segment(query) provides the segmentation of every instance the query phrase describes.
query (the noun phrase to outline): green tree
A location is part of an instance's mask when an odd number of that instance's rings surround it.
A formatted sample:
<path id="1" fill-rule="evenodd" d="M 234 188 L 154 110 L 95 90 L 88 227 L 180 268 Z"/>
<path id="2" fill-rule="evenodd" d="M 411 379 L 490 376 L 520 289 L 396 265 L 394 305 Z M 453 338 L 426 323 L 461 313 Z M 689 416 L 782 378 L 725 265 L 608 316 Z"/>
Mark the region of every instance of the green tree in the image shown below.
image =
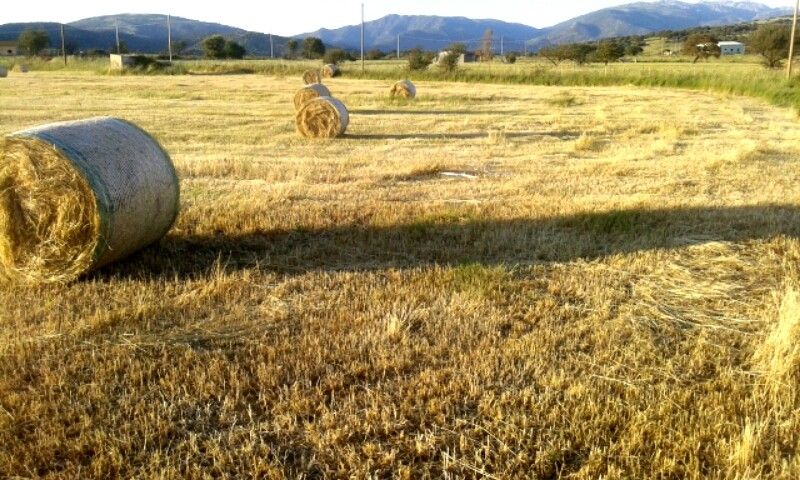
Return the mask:
<path id="1" fill-rule="evenodd" d="M 302 50 L 302 54 L 304 58 L 309 59 L 321 59 L 325 55 L 326 49 L 324 44 L 321 39 L 314 37 L 308 37 L 303 40 Z"/>
<path id="2" fill-rule="evenodd" d="M 326 52 L 323 57 L 323 63 L 328 64 L 338 64 L 345 61 L 353 60 L 353 57 L 347 52 L 341 49 L 331 49 Z"/>
<path id="3" fill-rule="evenodd" d="M 408 62 L 410 70 L 424 70 L 428 68 L 433 61 L 433 56 L 424 52 L 420 48 L 416 48 L 409 51 L 408 56 Z"/>
<path id="4" fill-rule="evenodd" d="M 243 45 L 231 40 L 225 41 L 224 50 L 224 54 L 225 58 L 234 59 L 243 59 L 246 53 L 246 49 Z"/>
<path id="5" fill-rule="evenodd" d="M 458 42 L 450 45 L 445 49 L 446 51 L 457 54 L 457 55 L 466 54 L 467 52 L 467 46 L 463 43 Z"/>
<path id="6" fill-rule="evenodd" d="M 440 56 L 437 66 L 447 73 L 453 73 L 457 71 L 461 54 L 450 51 Z"/>
<path id="7" fill-rule="evenodd" d="M 564 54 L 566 55 L 567 59 L 574 61 L 577 65 L 582 65 L 586 63 L 590 55 L 595 52 L 596 48 L 592 45 L 586 44 L 576 43 L 574 44 L 566 45 Z"/>
<path id="8" fill-rule="evenodd" d="M 27 29 L 22 32 L 18 38 L 18 48 L 29 56 L 37 56 L 50 45 L 50 40 L 48 34 L 42 30 L 37 30 Z"/>
<path id="9" fill-rule="evenodd" d="M 713 35 L 707 34 L 693 34 L 688 36 L 684 43 L 683 52 L 686 55 L 694 57 L 693 63 L 695 63 L 701 59 L 707 59 L 711 57 L 719 58 L 721 55 L 721 50 L 718 44 L 718 40 Z"/>
<path id="10" fill-rule="evenodd" d="M 783 60 L 788 58 L 791 39 L 791 29 L 788 25 L 768 24 L 764 24 L 757 29 L 752 35 L 749 43 L 750 48 L 756 53 L 762 56 L 764 64 L 767 68 L 779 68 L 782 64 Z"/>
<path id="11" fill-rule="evenodd" d="M 292 59 L 296 57 L 297 50 L 299 46 L 299 42 L 295 39 L 289 39 L 286 44 L 286 46 L 288 53 L 288 57 Z"/>
<path id="12" fill-rule="evenodd" d="M 187 41 L 181 40 L 176 41 L 172 42 L 172 50 L 173 54 L 179 56 L 183 54 L 187 50 L 189 46 Z"/>
<path id="13" fill-rule="evenodd" d="M 639 43 L 636 42 L 627 44 L 625 47 L 625 56 L 635 57 L 634 58 L 640 55 L 644 52 L 643 46 Z"/>
<path id="14" fill-rule="evenodd" d="M 226 45 L 225 39 L 220 35 L 214 35 L 203 40 L 202 45 L 203 50 L 206 57 L 212 59 L 220 59 L 225 58 L 226 53 L 225 49 Z"/>
<path id="15" fill-rule="evenodd" d="M 554 45 L 552 46 L 545 47 L 539 50 L 538 55 L 546 59 L 551 62 L 554 66 L 558 66 L 560 63 L 569 59 L 570 55 L 569 48 L 565 45 Z"/>
<path id="16" fill-rule="evenodd" d="M 594 57 L 597 61 L 608 65 L 608 63 L 617 61 L 623 57 L 625 53 L 624 47 L 612 40 L 606 40 L 600 42 L 594 53 Z"/>

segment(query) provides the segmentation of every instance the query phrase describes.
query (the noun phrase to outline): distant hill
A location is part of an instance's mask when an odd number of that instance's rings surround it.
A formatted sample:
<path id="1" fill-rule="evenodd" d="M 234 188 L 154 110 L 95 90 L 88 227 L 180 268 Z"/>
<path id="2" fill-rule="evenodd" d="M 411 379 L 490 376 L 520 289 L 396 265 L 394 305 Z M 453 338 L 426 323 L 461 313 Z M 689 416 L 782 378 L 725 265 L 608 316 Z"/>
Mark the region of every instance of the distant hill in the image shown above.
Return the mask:
<path id="1" fill-rule="evenodd" d="M 575 18 L 546 29 L 544 35 L 532 39 L 532 46 L 537 47 L 554 44 L 592 41 L 604 38 L 648 34 L 668 30 L 681 30 L 701 26 L 714 26 L 734 24 L 786 15 L 791 10 L 787 8 L 772 8 L 755 2 L 715 2 L 689 3 L 673 0 L 664 0 L 657 2 L 642 2 L 604 9 Z"/>
<path id="2" fill-rule="evenodd" d="M 481 38 L 487 29 L 491 29 L 499 45 L 500 37 L 507 37 L 509 41 L 533 38 L 541 34 L 540 30 L 529 26 L 495 20 L 477 20 L 459 17 L 389 15 L 378 20 L 365 22 L 365 42 L 369 49 L 377 48 L 386 51 L 395 51 L 397 36 L 400 35 L 402 50 L 419 47 L 429 50 L 439 50 L 456 41 L 466 43 L 470 49 L 477 49 Z M 312 36 L 320 38 L 327 44 L 338 46 L 347 49 L 360 49 L 360 24 L 331 30 L 325 29 L 296 36 L 300 38 Z"/>
<path id="3" fill-rule="evenodd" d="M 115 46 L 115 24 L 119 24 L 120 38 L 132 51 L 143 53 L 162 53 L 167 51 L 167 29 L 166 16 L 150 14 L 144 15 L 124 14 L 89 18 L 67 24 L 65 31 L 67 41 L 84 51 L 95 49 L 110 50 Z M 188 44 L 191 51 L 200 52 L 200 42 L 206 37 L 217 34 L 244 44 L 249 55 L 265 56 L 270 54 L 269 35 L 245 30 L 220 24 L 204 22 L 172 16 L 171 21 L 173 42 L 184 41 Z M 0 26 L 0 40 L 15 40 L 23 30 L 29 28 L 45 30 L 50 36 L 52 46 L 60 45 L 59 23 L 13 23 Z M 276 57 L 282 55 L 287 41 L 285 37 L 273 36 Z"/>
<path id="4" fill-rule="evenodd" d="M 365 35 L 367 48 L 379 48 L 389 52 L 395 49 L 397 36 L 401 35 L 401 49 L 406 49 L 417 46 L 430 50 L 438 50 L 455 41 L 462 41 L 472 49 L 476 49 L 485 30 L 493 30 L 496 50 L 500 49 L 500 38 L 505 37 L 506 50 L 522 50 L 525 43 L 533 50 L 551 44 L 595 41 L 604 38 L 649 34 L 665 30 L 678 30 L 701 26 L 734 24 L 785 15 L 791 11 L 787 8 L 772 8 L 755 2 L 714 2 L 690 3 L 673 0 L 663 0 L 658 2 L 640 2 L 617 7 L 602 9 L 544 29 L 538 29 L 524 25 L 492 20 L 473 20 L 461 17 L 415 16 L 391 15 L 365 23 Z M 314 36 L 321 38 L 325 43 L 349 49 L 357 49 L 360 45 L 360 25 L 353 25 L 332 30 L 324 29 L 296 36 L 300 38 Z"/>

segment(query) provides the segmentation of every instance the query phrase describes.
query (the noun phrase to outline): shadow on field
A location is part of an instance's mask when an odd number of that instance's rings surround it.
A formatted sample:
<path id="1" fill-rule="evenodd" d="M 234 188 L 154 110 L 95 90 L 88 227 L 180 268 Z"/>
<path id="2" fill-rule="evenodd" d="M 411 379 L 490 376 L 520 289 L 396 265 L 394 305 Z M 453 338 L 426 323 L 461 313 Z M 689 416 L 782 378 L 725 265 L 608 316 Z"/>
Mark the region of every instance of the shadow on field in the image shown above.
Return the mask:
<path id="1" fill-rule="evenodd" d="M 800 208 L 788 205 L 771 205 L 722 208 L 696 208 L 672 210 L 627 210 L 536 219 L 494 220 L 475 218 L 441 217 L 409 224 L 382 227 L 347 225 L 316 230 L 307 229 L 199 236 L 169 236 L 160 243 L 129 259 L 93 274 L 96 279 L 120 277 L 178 279 L 199 277 L 210 271 L 218 261 L 233 269 L 258 268 L 283 274 L 299 274 L 311 271 L 364 271 L 444 265 L 478 264 L 491 265 L 527 265 L 548 262 L 568 262 L 580 259 L 590 260 L 612 255 L 657 249 L 667 249 L 718 241 L 741 242 L 783 236 L 800 237 Z"/>
<path id="2" fill-rule="evenodd" d="M 369 110 L 359 110 L 357 109 L 348 111 L 352 115 L 376 116 L 385 115 L 421 115 L 428 116 L 451 115 L 515 115 L 520 113 L 519 111 L 485 110 L 474 109 L 472 110 L 422 110 L 414 109 L 392 110 L 385 109 Z"/>
<path id="3" fill-rule="evenodd" d="M 432 133 L 428 134 L 424 133 L 394 134 L 345 134 L 344 138 L 358 140 L 401 140 L 408 139 L 431 140 L 464 139 L 485 139 L 489 137 L 490 132 L 477 132 L 459 133 L 453 132 L 451 133 Z M 543 137 L 557 137 L 561 138 L 566 136 L 578 138 L 581 133 L 571 132 L 536 132 L 532 131 L 524 132 L 505 132 L 501 131 L 502 135 L 508 139 Z"/>

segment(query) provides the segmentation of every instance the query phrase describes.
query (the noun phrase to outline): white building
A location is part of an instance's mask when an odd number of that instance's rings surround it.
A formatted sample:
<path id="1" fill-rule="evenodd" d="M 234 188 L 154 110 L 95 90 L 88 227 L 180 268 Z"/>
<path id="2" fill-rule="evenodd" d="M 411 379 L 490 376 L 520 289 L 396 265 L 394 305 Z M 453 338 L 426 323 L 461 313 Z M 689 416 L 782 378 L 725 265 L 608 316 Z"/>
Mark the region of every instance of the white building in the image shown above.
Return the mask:
<path id="1" fill-rule="evenodd" d="M 18 55 L 18 47 L 16 41 L 0 41 L 0 56 L 14 56 Z"/>
<path id="2" fill-rule="evenodd" d="M 743 43 L 732 41 L 722 41 L 718 43 L 722 55 L 745 55 L 745 46 Z"/>

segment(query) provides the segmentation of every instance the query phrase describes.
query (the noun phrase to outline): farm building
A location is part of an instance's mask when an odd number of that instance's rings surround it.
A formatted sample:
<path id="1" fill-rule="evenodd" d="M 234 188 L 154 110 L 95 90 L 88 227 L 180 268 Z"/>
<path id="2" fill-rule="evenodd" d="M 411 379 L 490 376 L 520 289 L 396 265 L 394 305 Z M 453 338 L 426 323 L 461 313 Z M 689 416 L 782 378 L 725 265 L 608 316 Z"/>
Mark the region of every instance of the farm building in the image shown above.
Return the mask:
<path id="1" fill-rule="evenodd" d="M 14 56 L 18 55 L 18 45 L 16 41 L 0 41 L 0 56 Z"/>
<path id="2" fill-rule="evenodd" d="M 743 43 L 732 41 L 722 41 L 718 44 L 721 50 L 721 55 L 741 55 L 745 54 L 745 46 Z"/>

